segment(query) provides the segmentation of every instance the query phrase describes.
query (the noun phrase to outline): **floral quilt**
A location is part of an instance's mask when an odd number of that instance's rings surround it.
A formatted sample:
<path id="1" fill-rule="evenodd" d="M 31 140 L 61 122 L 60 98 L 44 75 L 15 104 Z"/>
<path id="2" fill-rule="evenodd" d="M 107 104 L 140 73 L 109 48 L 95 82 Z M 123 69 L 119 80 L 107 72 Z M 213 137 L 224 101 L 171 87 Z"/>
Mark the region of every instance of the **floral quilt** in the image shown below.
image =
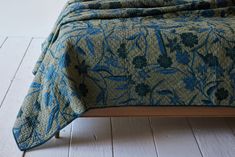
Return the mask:
<path id="1" fill-rule="evenodd" d="M 24 151 L 40 145 L 50 139 L 53 135 L 89 109 L 118 106 L 184 106 L 235 107 L 235 0 L 229 0 L 69 0 L 61 13 L 52 32 L 42 46 L 42 53 L 36 64 L 33 72 L 35 76 L 18 114 L 13 130 L 14 136 L 20 150 Z"/>

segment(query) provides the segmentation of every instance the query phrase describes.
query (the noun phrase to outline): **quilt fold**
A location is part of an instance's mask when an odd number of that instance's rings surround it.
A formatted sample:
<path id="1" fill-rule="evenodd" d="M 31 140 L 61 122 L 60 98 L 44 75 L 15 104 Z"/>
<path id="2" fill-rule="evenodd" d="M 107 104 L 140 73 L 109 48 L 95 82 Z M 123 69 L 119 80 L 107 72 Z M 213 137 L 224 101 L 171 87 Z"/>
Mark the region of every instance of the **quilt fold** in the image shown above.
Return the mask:
<path id="1" fill-rule="evenodd" d="M 51 33 L 42 46 L 42 53 L 33 70 L 35 77 L 26 96 L 18 114 L 13 129 L 14 136 L 19 149 L 23 151 L 31 149 L 48 141 L 56 133 L 89 109 L 106 107 L 133 106 L 186 106 L 225 107 L 235 107 L 235 4 L 234 0 L 70 0 L 63 9 Z"/>

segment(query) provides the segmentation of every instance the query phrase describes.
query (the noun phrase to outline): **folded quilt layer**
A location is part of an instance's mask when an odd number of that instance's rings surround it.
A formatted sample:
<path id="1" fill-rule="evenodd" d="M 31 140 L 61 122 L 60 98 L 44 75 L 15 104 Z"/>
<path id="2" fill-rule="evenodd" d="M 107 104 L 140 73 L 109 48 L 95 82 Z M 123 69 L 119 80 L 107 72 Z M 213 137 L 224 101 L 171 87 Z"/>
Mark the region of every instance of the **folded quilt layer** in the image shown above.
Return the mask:
<path id="1" fill-rule="evenodd" d="M 235 107 L 235 2 L 230 0 L 103 0 L 69 0 L 59 17 L 53 30 L 47 40 L 43 43 L 41 56 L 37 62 L 34 71 L 35 77 L 25 98 L 16 120 L 13 131 L 16 142 L 21 150 L 27 150 L 44 143 L 52 137 L 55 133 L 63 128 L 80 115 L 89 109 L 116 106 L 188 106 Z"/>

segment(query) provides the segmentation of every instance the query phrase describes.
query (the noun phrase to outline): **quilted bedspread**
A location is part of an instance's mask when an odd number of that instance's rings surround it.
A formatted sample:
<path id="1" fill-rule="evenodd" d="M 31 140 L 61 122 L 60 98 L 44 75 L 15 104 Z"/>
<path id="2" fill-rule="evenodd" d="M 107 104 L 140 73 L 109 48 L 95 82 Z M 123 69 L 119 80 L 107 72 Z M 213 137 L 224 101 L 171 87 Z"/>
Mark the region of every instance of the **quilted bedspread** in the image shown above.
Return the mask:
<path id="1" fill-rule="evenodd" d="M 42 46 L 42 53 L 36 64 L 34 71 L 35 77 L 25 98 L 13 128 L 13 134 L 20 150 L 27 150 L 42 144 L 51 138 L 55 133 L 63 128 L 76 118 L 89 109 L 118 106 L 204 106 L 217 107 L 222 106 L 235 107 L 235 0 L 230 0 L 69 0 L 59 17 L 52 32 Z"/>

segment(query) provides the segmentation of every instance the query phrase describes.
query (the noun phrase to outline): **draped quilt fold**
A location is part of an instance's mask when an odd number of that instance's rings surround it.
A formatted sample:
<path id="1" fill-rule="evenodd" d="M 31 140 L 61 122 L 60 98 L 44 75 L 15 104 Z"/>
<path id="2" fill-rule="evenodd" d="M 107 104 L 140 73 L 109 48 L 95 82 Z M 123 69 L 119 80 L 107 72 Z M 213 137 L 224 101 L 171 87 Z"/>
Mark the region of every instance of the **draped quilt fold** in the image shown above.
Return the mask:
<path id="1" fill-rule="evenodd" d="M 116 106 L 204 106 L 217 107 L 222 106 L 235 107 L 235 4 L 234 0 L 69 0 L 61 13 L 52 32 L 42 46 L 42 53 L 36 64 L 33 72 L 35 77 L 20 109 L 13 130 L 13 134 L 20 150 L 27 150 L 42 144 L 51 138 L 55 133 L 63 128 L 80 115 L 89 109 Z"/>

